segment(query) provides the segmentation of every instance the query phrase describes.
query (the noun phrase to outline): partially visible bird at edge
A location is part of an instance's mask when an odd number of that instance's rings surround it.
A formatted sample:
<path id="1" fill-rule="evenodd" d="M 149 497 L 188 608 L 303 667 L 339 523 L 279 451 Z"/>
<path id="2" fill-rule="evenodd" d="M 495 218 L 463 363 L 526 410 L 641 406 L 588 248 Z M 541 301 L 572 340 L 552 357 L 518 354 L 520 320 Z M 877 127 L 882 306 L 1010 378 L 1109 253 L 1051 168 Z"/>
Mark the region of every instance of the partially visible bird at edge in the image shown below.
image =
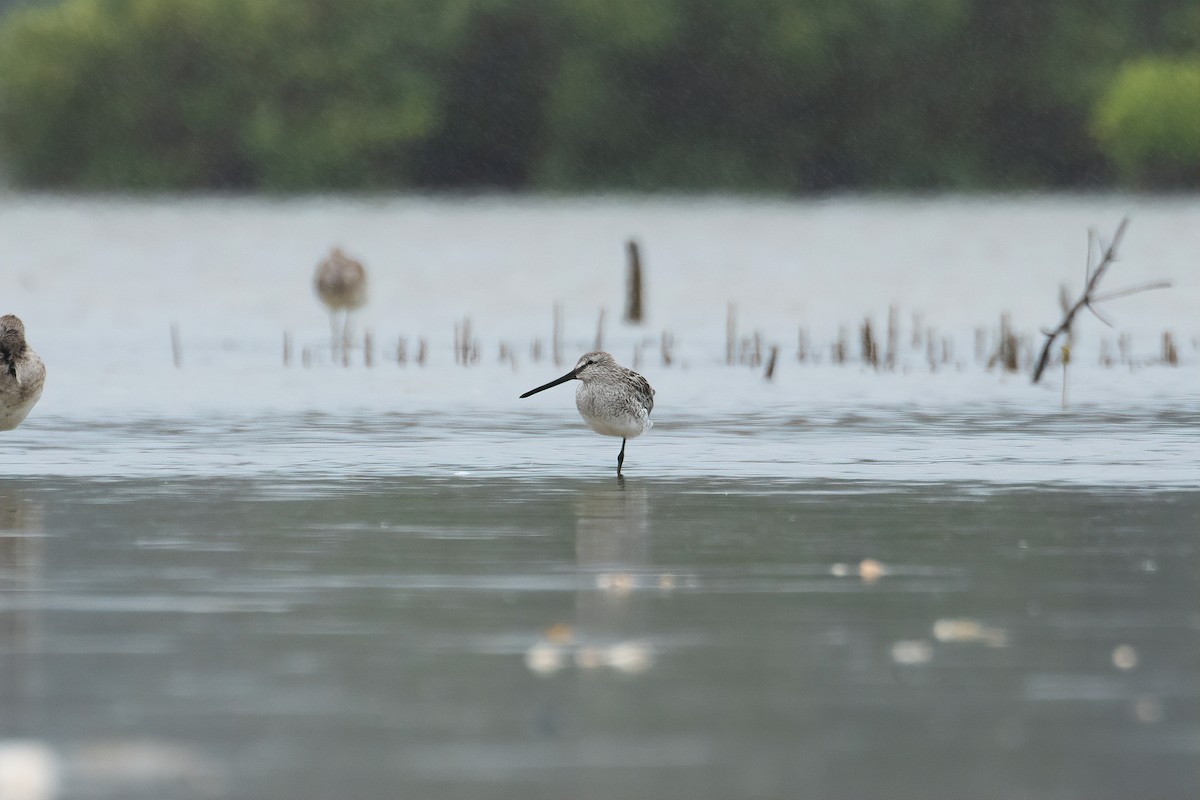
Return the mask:
<path id="1" fill-rule="evenodd" d="M 617 458 L 617 477 L 621 478 L 627 439 L 639 436 L 653 425 L 649 417 L 654 405 L 654 390 L 642 375 L 620 365 L 608 352 L 594 351 L 581 356 L 574 368 L 562 377 L 524 393 L 519 397 L 524 398 L 571 380 L 581 381 L 576 391 L 576 405 L 583 419 L 592 430 L 602 435 L 622 438 L 622 446 Z"/>
<path id="2" fill-rule="evenodd" d="M 0 316 L 0 430 L 12 430 L 22 422 L 41 396 L 45 377 L 45 367 L 40 357 L 27 344 L 23 322 L 13 314 Z"/>
<path id="3" fill-rule="evenodd" d="M 367 282 L 365 269 L 361 263 L 348 257 L 340 248 L 335 247 L 327 257 L 318 264 L 314 280 L 315 290 L 320 300 L 329 309 L 331 325 L 331 351 L 348 350 L 351 337 L 351 314 L 367 302 Z M 339 313 L 342 320 L 339 326 Z"/>

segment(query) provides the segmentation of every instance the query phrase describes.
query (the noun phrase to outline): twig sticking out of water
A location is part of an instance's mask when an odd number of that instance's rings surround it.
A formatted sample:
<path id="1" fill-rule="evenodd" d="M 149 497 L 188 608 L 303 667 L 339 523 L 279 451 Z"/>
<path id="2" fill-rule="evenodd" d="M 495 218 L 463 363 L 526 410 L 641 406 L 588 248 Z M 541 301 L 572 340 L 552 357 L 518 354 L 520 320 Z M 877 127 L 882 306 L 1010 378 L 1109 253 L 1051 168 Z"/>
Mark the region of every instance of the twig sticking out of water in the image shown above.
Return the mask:
<path id="1" fill-rule="evenodd" d="M 418 366 L 424 366 L 426 362 L 428 353 L 428 344 L 425 338 L 418 337 L 418 343 L 417 360 Z"/>
<path id="2" fill-rule="evenodd" d="M 764 376 L 765 380 L 772 381 L 777 361 L 779 349 L 779 345 L 772 345 L 769 352 L 766 369 Z"/>
<path id="3" fill-rule="evenodd" d="M 363 352 L 364 366 L 370 369 L 373 365 L 374 356 L 373 347 L 373 336 L 369 328 L 364 331 L 363 346 Z"/>
<path id="4" fill-rule="evenodd" d="M 839 326 L 838 335 L 837 339 L 831 349 L 831 359 L 835 364 L 842 365 L 846 363 L 848 350 L 847 333 L 845 326 Z"/>
<path id="5" fill-rule="evenodd" d="M 886 369 L 890 371 L 894 371 L 896 367 L 898 354 L 899 340 L 899 310 L 897 306 L 891 305 L 888 312 L 888 320 L 885 363 Z"/>
<path id="6" fill-rule="evenodd" d="M 875 369 L 878 369 L 879 363 L 879 359 L 878 344 L 874 336 L 871 321 L 868 317 L 864 321 L 860 330 L 861 350 L 863 362 Z"/>
<path id="7" fill-rule="evenodd" d="M 642 266 L 639 246 L 637 240 L 629 239 L 626 244 L 628 269 L 627 274 L 627 286 L 625 316 L 625 322 L 639 324 L 643 321 L 643 287 Z M 597 346 L 597 351 L 601 348 Z"/>
<path id="8" fill-rule="evenodd" d="M 178 324 L 173 321 L 170 325 L 170 335 L 173 363 L 176 368 L 180 368 L 182 364 L 182 348 Z"/>
<path id="9" fill-rule="evenodd" d="M 1058 337 L 1069 331 L 1076 315 L 1085 307 L 1107 325 L 1112 324 L 1095 309 L 1095 304 L 1105 301 L 1152 289 L 1169 287 L 1170 283 L 1166 281 L 1157 281 L 1102 295 L 1096 294 L 1100 283 L 1110 265 L 1117 259 L 1116 253 L 1130 220 L 1126 217 L 1121 221 L 1110 244 L 1104 245 L 1093 228 L 1088 231 L 1088 256 L 1086 264 L 1086 277 L 1084 291 L 1075 303 L 1065 310 L 1064 317 L 1056 328 L 1045 332 L 1046 340 L 1032 375 L 1032 383 L 1038 383 L 1049 360 L 1052 346 Z M 1093 266 L 1093 242 L 1098 245 L 1101 253 L 1099 261 Z"/>
<path id="10" fill-rule="evenodd" d="M 661 336 L 661 355 L 663 366 L 668 368 L 673 362 L 673 350 L 675 342 L 674 335 L 664 329 Z"/>
<path id="11" fill-rule="evenodd" d="M 454 339 L 455 363 L 463 366 L 467 366 L 470 360 L 471 342 L 471 335 L 472 331 L 470 317 L 464 317 L 461 323 L 456 322 L 454 326 Z"/>
<path id="12" fill-rule="evenodd" d="M 736 332 L 736 307 L 731 301 L 727 306 L 726 333 L 726 365 L 732 365 L 735 359 L 737 339 Z"/>
<path id="13" fill-rule="evenodd" d="M 1165 364 L 1173 366 L 1178 366 L 1178 352 L 1171 331 L 1164 331 L 1162 339 L 1162 360 Z"/>
<path id="14" fill-rule="evenodd" d="M 553 307 L 552 348 L 553 363 L 557 366 L 561 366 L 562 360 L 562 342 L 563 312 L 561 303 L 555 303 Z"/>
<path id="15" fill-rule="evenodd" d="M 1010 372 L 1017 372 L 1019 365 L 1019 345 L 1017 337 L 1012 328 L 1010 314 L 1004 312 L 1001 316 L 999 341 L 996 350 L 990 358 L 987 366 L 989 370 L 998 365 Z"/>
<path id="16" fill-rule="evenodd" d="M 517 363 L 515 353 L 508 343 L 502 341 L 499 346 L 499 360 L 501 364 L 510 363 L 515 372 L 517 369 Z"/>
<path id="17" fill-rule="evenodd" d="M 408 358 L 407 349 L 407 342 L 405 337 L 402 336 L 398 338 L 396 349 L 396 358 L 397 362 L 401 367 L 406 366 Z"/>
<path id="18" fill-rule="evenodd" d="M 1133 365 L 1132 352 L 1132 336 L 1127 332 L 1123 332 L 1118 337 L 1118 341 L 1119 363 L 1127 364 L 1132 369 Z"/>
<path id="19" fill-rule="evenodd" d="M 810 356 L 810 349 L 809 336 L 806 330 L 801 326 L 798 331 L 798 341 L 797 358 L 800 363 L 806 363 Z"/>
<path id="20" fill-rule="evenodd" d="M 291 362 L 292 348 L 291 337 L 289 332 L 285 330 L 283 334 L 283 340 L 282 359 L 284 367 L 289 367 Z"/>
<path id="21" fill-rule="evenodd" d="M 1061 361 L 1063 374 L 1062 383 L 1061 406 L 1062 410 L 1066 411 L 1068 407 L 1068 377 L 1069 373 L 1068 369 L 1071 359 L 1071 348 L 1068 336 L 1068 341 L 1063 344 L 1061 350 Z"/>

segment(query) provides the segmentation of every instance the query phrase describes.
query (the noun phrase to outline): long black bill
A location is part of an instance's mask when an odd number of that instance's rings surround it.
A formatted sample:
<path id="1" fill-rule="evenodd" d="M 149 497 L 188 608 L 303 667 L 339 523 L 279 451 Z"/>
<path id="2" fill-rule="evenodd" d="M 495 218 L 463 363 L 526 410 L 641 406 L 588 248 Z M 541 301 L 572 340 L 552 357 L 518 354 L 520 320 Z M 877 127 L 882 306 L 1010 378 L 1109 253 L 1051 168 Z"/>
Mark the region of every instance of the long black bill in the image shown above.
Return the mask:
<path id="1" fill-rule="evenodd" d="M 574 369 L 565 375 L 544 385 L 531 390 L 519 396 L 521 399 L 525 398 L 573 379 L 577 377 Z"/>

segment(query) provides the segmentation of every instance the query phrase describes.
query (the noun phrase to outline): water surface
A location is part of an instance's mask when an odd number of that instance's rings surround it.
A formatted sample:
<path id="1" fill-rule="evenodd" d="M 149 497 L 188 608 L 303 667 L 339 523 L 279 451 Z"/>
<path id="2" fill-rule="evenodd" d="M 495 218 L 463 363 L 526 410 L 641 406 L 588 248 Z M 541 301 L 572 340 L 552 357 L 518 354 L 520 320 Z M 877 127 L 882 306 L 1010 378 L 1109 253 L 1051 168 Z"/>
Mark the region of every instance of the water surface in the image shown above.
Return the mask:
<path id="1" fill-rule="evenodd" d="M 23 426 L 0 437 L 0 799 L 18 777 L 41 778 L 44 798 L 693 798 L 1195 798 L 1200 791 L 1200 532 L 1197 207 L 1195 198 L 836 199 L 826 202 L 336 199 L 83 200 L 12 195 L 0 199 L 5 309 L 21 314 L 49 369 L 45 395 Z M 1093 319 L 1079 329 L 1064 408 L 1061 367 L 1036 387 L 1024 375 L 989 370 L 972 352 L 973 329 L 1007 311 L 1026 332 L 1055 319 L 1058 282 L 1080 279 L 1086 225 L 1106 228 L 1133 214 L 1118 283 L 1169 277 L 1172 291 L 1122 300 L 1114 332 Z M 550 307 L 564 304 L 564 359 L 593 347 L 599 309 L 608 309 L 604 344 L 656 386 L 655 428 L 629 444 L 623 484 L 613 478 L 619 442 L 592 435 L 577 418 L 568 388 L 520 401 L 517 395 L 566 371 L 549 355 Z M 375 363 L 335 367 L 308 281 L 317 258 L 335 243 L 368 261 L 374 296 L 360 324 L 375 333 Z M 895 371 L 828 363 L 838 326 L 883 319 L 891 302 L 904 308 Z M 650 322 L 641 329 L 620 324 L 621 250 L 629 234 L 646 245 Z M 781 346 L 776 372 L 723 362 L 728 302 L 737 303 L 738 335 Z M 455 364 L 451 336 L 471 314 L 483 354 L 472 367 Z M 954 339 L 954 356 L 930 366 L 922 326 Z M 392 357 L 399 336 L 429 341 L 424 366 Z M 1130 359 L 1107 368 L 1098 357 L 1122 332 L 1132 337 Z M 1180 366 L 1158 364 L 1160 336 L 1169 327 L 1180 340 Z M 798 359 L 799 327 L 810 331 L 821 362 Z M 281 363 L 282 331 L 313 358 Z M 181 332 L 182 365 L 172 366 L 170 324 Z M 669 359 L 660 350 L 664 330 L 676 338 Z"/>

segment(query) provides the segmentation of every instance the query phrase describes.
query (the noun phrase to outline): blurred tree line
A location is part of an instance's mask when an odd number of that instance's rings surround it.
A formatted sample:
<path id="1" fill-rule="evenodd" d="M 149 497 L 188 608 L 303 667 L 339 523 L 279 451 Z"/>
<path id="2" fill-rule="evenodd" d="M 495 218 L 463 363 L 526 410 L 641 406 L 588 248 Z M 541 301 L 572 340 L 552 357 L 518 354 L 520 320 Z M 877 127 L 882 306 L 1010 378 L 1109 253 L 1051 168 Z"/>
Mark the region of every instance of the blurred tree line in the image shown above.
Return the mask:
<path id="1" fill-rule="evenodd" d="M 631 189 L 650 190 L 996 189 L 1128 185 L 1145 188 L 1200 187 L 1200 2 L 1193 0 L 65 0 L 53 3 L 9 2 L 0 24 L 0 158 L 13 181 L 25 186 L 112 189 L 233 189 L 296 190 L 491 187 L 563 190 Z"/>

